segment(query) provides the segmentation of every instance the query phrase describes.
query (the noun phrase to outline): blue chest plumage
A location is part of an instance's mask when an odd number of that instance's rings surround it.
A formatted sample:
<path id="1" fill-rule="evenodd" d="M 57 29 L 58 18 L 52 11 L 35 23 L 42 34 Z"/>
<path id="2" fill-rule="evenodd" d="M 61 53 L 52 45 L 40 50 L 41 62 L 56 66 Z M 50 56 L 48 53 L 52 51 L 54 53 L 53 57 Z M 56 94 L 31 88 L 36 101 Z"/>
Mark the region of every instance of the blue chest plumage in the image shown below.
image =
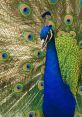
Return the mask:
<path id="1" fill-rule="evenodd" d="M 55 46 L 54 36 L 47 45 L 46 60 L 45 66 L 44 81 L 44 91 L 43 106 L 43 112 L 45 117 L 72 117 L 74 116 L 75 106 L 75 100 L 68 86 L 63 82 L 60 70 L 58 61 L 57 54 Z M 45 33 L 45 27 L 44 27 L 41 32 L 41 33 L 43 37 L 43 30 Z M 48 33 L 44 34 L 45 35 Z"/>

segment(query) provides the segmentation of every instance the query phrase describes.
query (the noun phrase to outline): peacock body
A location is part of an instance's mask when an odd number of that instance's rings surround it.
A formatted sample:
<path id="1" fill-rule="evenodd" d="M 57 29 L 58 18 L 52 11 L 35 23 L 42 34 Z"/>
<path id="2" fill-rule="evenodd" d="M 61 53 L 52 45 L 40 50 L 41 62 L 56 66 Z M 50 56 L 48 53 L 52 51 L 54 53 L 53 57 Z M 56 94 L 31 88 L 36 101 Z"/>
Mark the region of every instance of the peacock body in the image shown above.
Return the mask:
<path id="1" fill-rule="evenodd" d="M 51 73 L 48 73 L 48 69 L 51 69 L 51 72 L 56 63 L 59 67 L 56 66 L 55 70 L 53 73 L 57 72 L 57 68 L 60 69 L 61 74 L 57 77 L 61 77 L 59 82 L 65 84 L 65 89 L 69 87 L 69 90 L 74 98 L 75 98 L 76 102 L 76 107 L 74 103 L 75 111 L 74 117 L 82 117 L 82 0 L 40 0 L 10 0 L 1 0 L 0 5 L 0 116 L 3 117 L 43 117 L 42 105 L 45 98 L 46 103 L 48 101 L 46 97 L 42 97 L 44 93 L 50 94 L 48 92 L 50 91 L 54 93 L 52 86 L 54 86 L 56 93 L 60 95 L 62 91 L 56 89 L 56 85 L 51 85 L 54 83 L 51 79 Z M 50 47 L 53 48 L 54 42 L 57 51 L 56 55 L 58 58 L 53 57 L 55 53 L 50 49 L 52 55 L 48 54 L 47 48 L 41 49 L 40 32 L 41 28 L 45 25 L 52 25 L 53 30 L 55 33 L 55 39 L 53 39 L 53 42 Z M 45 12 L 49 10 L 52 14 L 50 18 L 43 19 L 42 16 L 43 12 Z M 43 89 L 46 85 L 45 82 L 50 82 L 49 85 L 48 91 L 46 91 L 47 88 Z M 53 111 L 50 107 L 45 109 L 48 115 L 50 109 Z M 49 103 L 54 103 L 55 95 L 53 95 L 53 100 Z M 64 108 L 66 112 L 70 113 L 68 108 Z M 59 99 L 57 103 L 55 102 L 56 105 L 61 104 Z M 63 113 L 61 117 L 65 115 L 66 113 Z M 49 79 L 46 78 L 46 74 L 47 75 Z M 45 117 L 51 117 L 46 115 L 45 115 Z M 48 61 L 49 58 L 52 61 Z M 55 115 L 60 111 L 55 111 L 57 112 Z M 52 117 L 56 117 L 53 114 Z M 48 45 L 51 43 L 49 41 Z M 54 59 L 54 64 L 52 63 Z M 63 90 L 65 94 L 66 91 Z M 61 98 L 61 99 L 63 103 L 63 99 Z M 46 36 L 45 31 L 44 34 Z M 62 104 L 60 107 L 62 108 Z M 73 112 L 72 115 L 73 117 Z"/>

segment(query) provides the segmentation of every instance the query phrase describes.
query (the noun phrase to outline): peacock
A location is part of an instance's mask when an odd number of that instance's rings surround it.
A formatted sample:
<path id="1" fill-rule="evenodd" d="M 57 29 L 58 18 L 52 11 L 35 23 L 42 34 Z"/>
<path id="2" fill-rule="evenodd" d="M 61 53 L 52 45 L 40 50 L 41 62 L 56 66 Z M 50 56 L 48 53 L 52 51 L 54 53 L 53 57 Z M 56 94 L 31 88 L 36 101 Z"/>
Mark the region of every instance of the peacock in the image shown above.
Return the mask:
<path id="1" fill-rule="evenodd" d="M 0 117 L 74 117 L 82 117 L 82 0 L 25 0 L 1 0 L 0 3 Z"/>

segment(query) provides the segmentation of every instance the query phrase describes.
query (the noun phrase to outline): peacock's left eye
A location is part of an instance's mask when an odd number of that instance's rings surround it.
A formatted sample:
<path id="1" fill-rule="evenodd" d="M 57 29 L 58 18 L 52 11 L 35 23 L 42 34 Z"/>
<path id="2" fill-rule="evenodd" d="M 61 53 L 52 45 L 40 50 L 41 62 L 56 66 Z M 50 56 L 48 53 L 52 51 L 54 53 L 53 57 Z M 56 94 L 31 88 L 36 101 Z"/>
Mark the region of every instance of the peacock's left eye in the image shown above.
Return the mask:
<path id="1" fill-rule="evenodd" d="M 29 16 L 31 13 L 31 9 L 28 5 L 24 3 L 20 3 L 18 7 L 18 8 L 20 12 L 23 16 Z"/>
<path id="2" fill-rule="evenodd" d="M 73 22 L 73 16 L 69 15 L 66 15 L 64 19 L 64 23 L 67 25 L 71 25 Z"/>

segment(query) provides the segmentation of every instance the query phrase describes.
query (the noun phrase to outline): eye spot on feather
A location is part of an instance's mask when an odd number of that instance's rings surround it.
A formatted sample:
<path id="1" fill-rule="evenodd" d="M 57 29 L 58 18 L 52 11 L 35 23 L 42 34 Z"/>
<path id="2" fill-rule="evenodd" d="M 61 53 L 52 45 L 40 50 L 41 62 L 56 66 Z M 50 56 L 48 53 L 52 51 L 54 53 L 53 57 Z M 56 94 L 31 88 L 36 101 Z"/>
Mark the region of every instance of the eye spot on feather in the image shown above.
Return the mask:
<path id="1" fill-rule="evenodd" d="M 28 64 L 26 66 L 28 71 L 29 69 L 30 71 L 31 66 L 32 65 Z"/>
<path id="2" fill-rule="evenodd" d="M 7 58 L 7 54 L 5 53 L 3 53 L 2 56 L 3 59 L 6 59 Z"/>
<path id="3" fill-rule="evenodd" d="M 46 54 L 44 49 L 44 51 L 38 48 L 34 50 L 33 49 L 33 53 L 34 57 L 35 57 L 39 60 L 43 59 L 45 56 Z"/>
<path id="4" fill-rule="evenodd" d="M 44 88 L 44 81 L 39 81 L 38 84 L 38 88 L 39 90 L 43 90 Z"/>
<path id="5" fill-rule="evenodd" d="M 33 39 L 33 34 L 29 34 L 28 37 L 28 38 L 31 42 Z"/>
<path id="6" fill-rule="evenodd" d="M 81 93 L 82 91 L 82 86 L 80 89 Z"/>
<path id="7" fill-rule="evenodd" d="M 34 39 L 34 34 L 31 32 L 24 32 L 26 31 L 22 32 L 22 37 L 27 41 L 33 41 Z"/>
<path id="8" fill-rule="evenodd" d="M 74 116 L 75 117 L 81 117 L 81 114 L 78 112 L 76 112 Z"/>
<path id="9" fill-rule="evenodd" d="M 79 44 L 80 49 L 82 49 L 82 41 L 80 41 Z"/>
<path id="10" fill-rule="evenodd" d="M 31 71 L 33 70 L 34 66 L 32 63 L 34 63 L 30 60 L 26 61 L 24 61 L 24 62 L 20 64 L 19 69 L 19 73 L 25 76 L 29 76 Z"/>
<path id="11" fill-rule="evenodd" d="M 19 93 L 23 91 L 23 87 L 24 87 L 22 83 L 17 83 L 14 88 L 14 92 Z"/>
<path id="12" fill-rule="evenodd" d="M 72 25 L 73 21 L 73 16 L 71 15 L 66 15 L 64 18 L 64 23 L 67 25 Z"/>
<path id="13" fill-rule="evenodd" d="M 82 87 L 81 85 L 78 89 L 78 92 L 81 96 L 82 94 Z"/>
<path id="14" fill-rule="evenodd" d="M 42 56 L 42 52 L 40 51 L 38 51 L 37 56 L 38 54 L 38 58 L 40 58 Z"/>
<path id="15" fill-rule="evenodd" d="M 11 60 L 10 54 L 8 52 L 4 51 L 0 51 L 0 63 L 5 62 L 8 60 L 8 61 Z"/>
<path id="16" fill-rule="evenodd" d="M 27 7 L 26 6 L 23 10 L 24 13 L 29 13 L 29 8 Z"/>
<path id="17" fill-rule="evenodd" d="M 48 0 L 50 4 L 56 4 L 58 0 Z"/>
<path id="18" fill-rule="evenodd" d="M 39 113 L 34 111 L 30 111 L 27 115 L 27 117 L 40 117 Z"/>
<path id="19" fill-rule="evenodd" d="M 31 9 L 28 5 L 24 3 L 20 3 L 18 7 L 18 8 L 20 12 L 23 16 L 29 16 L 31 13 Z"/>

